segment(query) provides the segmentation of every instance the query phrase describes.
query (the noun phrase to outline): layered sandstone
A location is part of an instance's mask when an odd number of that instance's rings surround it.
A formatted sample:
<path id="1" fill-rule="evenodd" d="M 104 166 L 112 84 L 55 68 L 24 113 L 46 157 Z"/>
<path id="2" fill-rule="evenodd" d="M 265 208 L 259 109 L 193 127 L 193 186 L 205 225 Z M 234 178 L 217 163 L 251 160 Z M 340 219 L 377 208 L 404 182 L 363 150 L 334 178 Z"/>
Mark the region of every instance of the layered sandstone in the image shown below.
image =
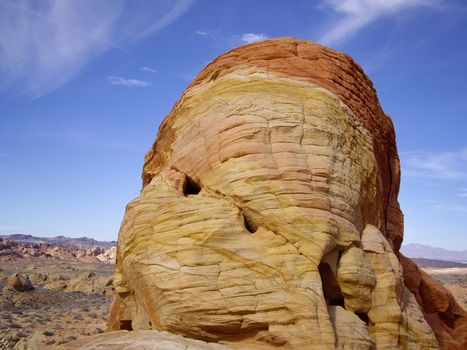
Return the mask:
<path id="1" fill-rule="evenodd" d="M 149 331 L 135 331 L 130 333 L 126 331 L 117 331 L 119 332 L 106 333 L 84 338 L 55 348 L 59 350 L 119 350 L 123 349 L 128 350 L 215 350 L 228 350 L 228 348 L 219 344 L 209 343 L 197 340 L 189 339 L 163 332 Z"/>
<path id="2" fill-rule="evenodd" d="M 156 141 L 147 154 L 143 171 L 143 188 L 139 197 L 128 204 L 119 235 L 116 273 L 114 279 L 116 295 L 109 320 L 109 329 L 158 330 L 237 348 L 330 349 L 411 348 L 436 349 L 448 333 L 436 331 L 441 326 L 452 330 L 451 335 L 466 322 L 465 311 L 454 325 L 441 318 L 432 323 L 421 308 L 424 296 L 407 287 L 398 255 L 403 233 L 402 215 L 397 201 L 400 173 L 393 126 L 381 108 L 371 82 L 350 57 L 310 42 L 291 38 L 281 38 L 244 46 L 222 55 L 205 68 L 188 88 L 161 125 Z M 453 337 L 453 346 L 463 347 L 460 338 Z"/>

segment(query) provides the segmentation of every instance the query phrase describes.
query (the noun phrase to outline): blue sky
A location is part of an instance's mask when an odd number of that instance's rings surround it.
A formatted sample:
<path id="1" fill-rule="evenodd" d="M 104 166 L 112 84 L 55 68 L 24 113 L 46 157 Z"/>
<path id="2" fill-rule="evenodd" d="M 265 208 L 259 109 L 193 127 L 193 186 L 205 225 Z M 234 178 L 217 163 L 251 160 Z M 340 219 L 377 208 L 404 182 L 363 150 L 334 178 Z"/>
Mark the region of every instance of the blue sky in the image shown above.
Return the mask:
<path id="1" fill-rule="evenodd" d="M 324 0 L 320 1 L 260 0 L 217 1 L 213 0 L 182 0 L 126 1 L 122 0 L 44 1 L 0 1 L 0 234 L 21 233 L 48 236 L 89 236 L 104 240 L 116 239 L 126 203 L 138 195 L 141 185 L 140 176 L 144 154 L 154 139 L 160 122 L 195 75 L 210 61 L 227 50 L 245 43 L 266 38 L 292 36 L 317 41 L 349 54 L 360 63 L 375 85 L 383 108 L 394 120 L 403 173 L 400 200 L 406 221 L 405 242 L 428 244 L 450 249 L 467 249 L 467 29 L 467 4 L 461 0 Z"/>

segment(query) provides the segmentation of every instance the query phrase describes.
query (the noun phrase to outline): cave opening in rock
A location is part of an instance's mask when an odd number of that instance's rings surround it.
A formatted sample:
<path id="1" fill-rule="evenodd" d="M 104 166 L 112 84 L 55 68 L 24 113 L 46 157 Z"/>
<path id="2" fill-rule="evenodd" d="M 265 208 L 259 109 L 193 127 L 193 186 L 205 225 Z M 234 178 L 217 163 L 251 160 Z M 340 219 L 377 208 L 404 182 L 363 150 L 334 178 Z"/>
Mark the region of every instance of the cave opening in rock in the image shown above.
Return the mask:
<path id="1" fill-rule="evenodd" d="M 247 214 L 243 210 L 242 214 L 244 221 L 244 225 L 248 232 L 249 231 L 250 233 L 254 233 L 257 231 L 258 227 L 258 226 L 252 218 Z"/>
<path id="2" fill-rule="evenodd" d="M 329 264 L 323 262 L 319 264 L 318 268 L 320 275 L 322 283 L 323 292 L 327 305 L 337 305 L 345 308 L 344 299 L 339 285 L 334 274 L 330 268 Z"/>
<path id="3" fill-rule="evenodd" d="M 125 330 L 132 331 L 133 330 L 132 325 L 132 320 L 121 320 L 120 323 L 120 328 L 121 330 Z"/>
<path id="4" fill-rule="evenodd" d="M 360 319 L 366 323 L 366 325 L 369 325 L 369 318 L 367 314 L 365 313 L 355 313 Z"/>
<path id="5" fill-rule="evenodd" d="M 188 176 L 186 176 L 186 179 L 184 189 L 184 195 L 198 195 L 201 190 L 201 189 L 200 185 L 193 180 L 193 179 Z"/>

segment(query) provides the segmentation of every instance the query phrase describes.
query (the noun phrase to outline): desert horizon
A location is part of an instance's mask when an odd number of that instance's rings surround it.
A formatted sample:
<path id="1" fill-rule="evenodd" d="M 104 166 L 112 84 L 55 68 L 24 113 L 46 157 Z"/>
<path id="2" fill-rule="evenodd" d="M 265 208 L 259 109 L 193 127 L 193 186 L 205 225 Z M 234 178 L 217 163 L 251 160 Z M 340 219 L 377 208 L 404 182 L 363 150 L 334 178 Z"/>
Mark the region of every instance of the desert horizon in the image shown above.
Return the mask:
<path id="1" fill-rule="evenodd" d="M 114 0 L 2 0 L 0 10 L 0 350 L 251 350 L 382 349 L 465 350 L 467 346 L 467 145 L 465 141 L 467 98 L 465 30 L 467 23 L 467 6 L 463 0 L 325 0 L 311 1 Z"/>

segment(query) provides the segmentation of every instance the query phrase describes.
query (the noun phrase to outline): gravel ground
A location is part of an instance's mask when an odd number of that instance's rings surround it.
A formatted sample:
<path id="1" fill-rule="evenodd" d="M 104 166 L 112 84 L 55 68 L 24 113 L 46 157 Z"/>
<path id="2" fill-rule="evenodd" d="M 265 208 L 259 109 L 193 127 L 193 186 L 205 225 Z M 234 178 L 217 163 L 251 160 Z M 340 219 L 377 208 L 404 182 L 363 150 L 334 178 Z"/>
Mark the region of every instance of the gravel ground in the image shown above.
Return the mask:
<path id="1" fill-rule="evenodd" d="M 0 350 L 15 349 L 32 349 L 37 350 L 50 348 L 54 345 L 62 344 L 85 336 L 104 332 L 106 328 L 106 321 L 111 301 L 111 276 L 113 272 L 113 265 L 103 263 L 87 264 L 71 263 L 49 259 L 35 259 L 16 259 L 17 261 L 2 261 L 0 275 Z M 34 286 L 34 290 L 22 292 L 5 288 L 6 278 L 16 272 L 28 275 Z M 75 289 L 82 287 L 83 291 L 68 291 L 71 287 Z"/>

